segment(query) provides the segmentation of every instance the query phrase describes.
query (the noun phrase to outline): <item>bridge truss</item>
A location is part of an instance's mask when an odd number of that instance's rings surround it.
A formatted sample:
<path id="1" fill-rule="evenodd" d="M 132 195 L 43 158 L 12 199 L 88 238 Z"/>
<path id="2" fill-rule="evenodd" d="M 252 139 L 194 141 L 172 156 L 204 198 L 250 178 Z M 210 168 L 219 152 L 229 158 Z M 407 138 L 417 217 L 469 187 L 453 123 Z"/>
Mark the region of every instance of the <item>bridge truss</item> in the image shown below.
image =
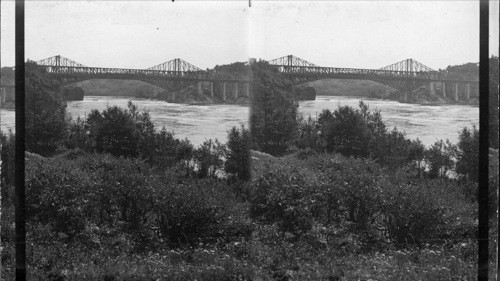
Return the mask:
<path id="1" fill-rule="evenodd" d="M 340 68 L 336 67 L 322 67 L 292 55 L 289 55 L 269 61 L 270 64 L 278 67 L 279 71 L 286 74 L 296 84 L 300 84 L 317 80 L 329 78 L 338 79 L 352 79 L 369 80 L 381 83 L 389 86 L 401 92 L 411 91 L 432 81 L 437 81 L 458 82 L 455 80 L 446 79 L 438 72 L 413 59 L 409 59 L 401 61 L 379 69 Z M 461 80 L 459 82 L 465 82 Z"/>
<path id="2" fill-rule="evenodd" d="M 92 79 L 114 79 L 137 80 L 149 83 L 171 91 L 179 90 L 200 81 L 213 81 L 236 82 L 249 82 L 235 79 L 218 79 L 213 77 L 210 73 L 199 68 L 181 59 L 174 59 L 152 67 L 145 69 L 110 68 L 100 67 L 89 67 L 59 55 L 38 61 L 37 64 L 45 68 L 47 72 L 64 84 L 69 84 Z"/>
<path id="3" fill-rule="evenodd" d="M 109 68 L 101 67 L 89 67 L 67 58 L 58 55 L 36 62 L 64 84 L 70 84 L 81 81 L 93 79 L 116 79 L 137 80 L 149 83 L 171 91 L 179 90 L 200 81 L 248 83 L 248 80 L 223 78 L 215 76 L 181 59 L 177 58 L 146 69 Z M 288 55 L 269 61 L 270 65 L 275 65 L 283 73 L 296 84 L 300 84 L 316 80 L 329 78 L 338 79 L 355 79 L 375 81 L 389 86 L 401 92 L 410 92 L 419 87 L 431 82 L 478 83 L 478 81 L 468 81 L 453 79 L 448 79 L 438 72 L 413 59 L 404 60 L 379 69 L 342 68 L 336 67 L 322 67 L 292 55 Z"/>

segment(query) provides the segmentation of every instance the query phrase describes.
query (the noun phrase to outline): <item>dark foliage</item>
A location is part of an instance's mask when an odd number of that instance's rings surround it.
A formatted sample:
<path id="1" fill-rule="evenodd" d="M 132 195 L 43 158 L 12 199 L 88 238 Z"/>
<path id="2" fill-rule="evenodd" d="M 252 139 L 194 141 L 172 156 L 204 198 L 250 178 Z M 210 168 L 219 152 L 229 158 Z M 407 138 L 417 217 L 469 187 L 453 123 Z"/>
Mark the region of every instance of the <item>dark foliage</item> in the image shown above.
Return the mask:
<path id="1" fill-rule="evenodd" d="M 350 233 L 358 234 L 369 243 L 383 243 L 389 241 L 400 247 L 422 246 L 426 243 L 430 244 L 441 243 L 447 239 L 473 239 L 475 232 L 475 220 L 477 205 L 470 200 L 464 190 L 470 189 L 469 181 L 458 184 L 454 181 L 437 179 L 420 179 L 402 170 L 395 172 L 385 170 L 373 161 L 361 159 L 347 159 L 336 155 L 317 154 L 298 160 L 291 156 L 283 160 L 288 165 L 273 166 L 265 165 L 261 168 L 262 176 L 255 179 L 251 199 L 251 213 L 252 217 L 266 224 L 277 224 L 283 232 L 289 232 L 301 237 L 319 227 L 336 230 L 345 229 Z"/>
<path id="2" fill-rule="evenodd" d="M 292 83 L 283 77 L 276 67 L 270 65 L 264 61 L 261 61 L 251 64 L 253 79 L 250 124 L 250 130 L 252 137 L 252 142 L 256 149 L 274 155 L 280 155 L 286 152 L 290 147 L 293 142 L 298 126 L 298 105 L 292 94 Z"/>
<path id="3" fill-rule="evenodd" d="M 456 165 L 456 172 L 465 176 L 474 182 L 478 182 L 479 164 L 479 132 L 475 126 L 471 130 L 465 127 L 460 131 L 459 136 L 459 140 L 456 147 L 456 156 L 457 160 Z"/>
<path id="4" fill-rule="evenodd" d="M 7 200 L 11 200 L 14 198 L 9 193 L 11 190 L 11 188 L 14 184 L 15 146 L 15 136 L 11 131 L 9 134 L 5 134 L 2 132 L 0 132 L 0 150 L 1 168 L 0 166 L 1 172 L 0 182 L 1 186 L 1 197 L 2 203 Z"/>
<path id="5" fill-rule="evenodd" d="M 216 180 L 211 181 L 190 179 L 181 180 L 174 174 L 163 176 L 153 171 L 140 160 L 117 158 L 110 155 L 91 154 L 80 156 L 74 159 L 69 153 L 54 159 L 42 160 L 38 163 L 28 164 L 26 175 L 27 201 L 27 220 L 30 225 L 41 224 L 50 226 L 51 231 L 65 235 L 74 240 L 84 241 L 107 238 L 122 233 L 129 235 L 135 241 L 137 248 L 156 245 L 196 245 L 200 242 L 217 242 L 215 238 L 236 233 L 231 224 L 241 224 L 241 220 L 233 218 L 238 213 L 234 211 L 236 202 L 228 187 Z M 233 219 L 228 219 L 231 214 Z"/>
<path id="6" fill-rule="evenodd" d="M 25 118 L 26 126 L 25 140 L 26 144 L 26 150 L 35 153 L 45 156 L 52 155 L 62 146 L 62 143 L 66 136 L 68 121 L 65 101 L 60 92 L 60 84 L 56 81 L 50 78 L 45 69 L 38 66 L 33 62 L 28 61 L 26 64 L 26 79 L 25 106 L 26 114 Z"/>
<path id="7" fill-rule="evenodd" d="M 315 100 L 316 96 L 316 91 L 313 87 L 307 86 L 303 87 L 296 87 L 295 90 L 295 99 L 298 100 Z"/>
<path id="8" fill-rule="evenodd" d="M 123 109 L 116 106 L 107 108 L 102 113 L 97 110 L 92 110 L 87 118 L 87 122 L 91 136 L 95 141 L 95 148 L 97 152 L 101 152 L 110 153 L 116 156 L 135 157 L 139 155 L 138 147 L 141 134 L 139 126 L 130 110 L 130 103 L 129 105 L 129 110 Z"/>
<path id="9" fill-rule="evenodd" d="M 454 163 L 453 162 L 452 157 L 454 153 L 454 146 L 448 141 L 438 140 L 428 149 L 424 151 L 425 160 L 429 166 L 428 176 L 431 178 L 445 177 L 448 170 L 452 169 Z"/>
<path id="10" fill-rule="evenodd" d="M 491 56 L 489 63 L 490 78 L 489 85 L 489 139 L 490 147 L 497 149 L 499 148 L 499 57 Z"/>
<path id="11" fill-rule="evenodd" d="M 228 131 L 227 144 L 226 142 L 227 150 L 227 157 L 224 168 L 226 173 L 242 181 L 249 181 L 251 174 L 250 148 L 251 144 L 250 135 L 249 131 L 243 126 L 239 130 L 237 127 L 233 127 Z"/>
<path id="12" fill-rule="evenodd" d="M 235 62 L 235 63 L 224 65 L 216 65 L 212 71 L 213 71 L 215 76 L 219 78 L 244 79 L 250 79 L 252 75 L 250 66 L 245 62 Z"/>
<path id="13" fill-rule="evenodd" d="M 83 100 L 84 96 L 85 93 L 83 89 L 79 87 L 63 87 L 62 90 L 63 91 L 62 93 L 66 101 L 70 101 Z"/>
<path id="14" fill-rule="evenodd" d="M 198 167 L 197 173 L 200 178 L 209 177 L 215 177 L 217 171 L 223 168 L 224 164 L 223 158 L 226 154 L 226 150 L 225 146 L 220 143 L 217 139 L 213 142 L 210 138 L 209 140 L 207 140 L 197 148 L 193 152 L 194 159 Z"/>

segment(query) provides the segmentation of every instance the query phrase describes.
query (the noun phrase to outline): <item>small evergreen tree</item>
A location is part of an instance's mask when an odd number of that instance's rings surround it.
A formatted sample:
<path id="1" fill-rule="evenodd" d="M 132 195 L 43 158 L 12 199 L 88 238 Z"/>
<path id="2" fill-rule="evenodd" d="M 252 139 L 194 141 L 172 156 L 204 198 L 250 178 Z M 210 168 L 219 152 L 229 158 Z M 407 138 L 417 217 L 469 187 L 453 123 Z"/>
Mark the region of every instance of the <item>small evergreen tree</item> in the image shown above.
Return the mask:
<path id="1" fill-rule="evenodd" d="M 430 178 L 444 177 L 447 171 L 451 169 L 454 163 L 452 157 L 454 148 L 448 139 L 445 143 L 443 140 L 438 140 L 428 149 L 424 151 L 425 160 L 429 166 L 429 170 L 428 174 Z"/>
<path id="2" fill-rule="evenodd" d="M 249 181 L 251 176 L 250 151 L 250 136 L 249 131 L 242 126 L 240 131 L 235 125 L 228 131 L 227 150 L 227 158 L 225 164 L 225 172 L 235 177 L 240 180 L 245 181 Z"/>
<path id="3" fill-rule="evenodd" d="M 200 178 L 209 177 L 214 177 L 217 170 L 221 169 L 224 163 L 223 158 L 225 154 L 225 146 L 216 139 L 213 141 L 211 139 L 204 141 L 204 143 L 194 150 L 193 154 L 195 160 L 198 165 L 198 175 Z"/>
<path id="4" fill-rule="evenodd" d="M 478 181 L 479 163 L 479 131 L 474 125 L 473 128 L 469 130 L 466 126 L 460 131 L 459 136 L 459 140 L 457 144 L 457 155 L 456 172 L 460 174 L 464 175 L 473 181 Z"/>

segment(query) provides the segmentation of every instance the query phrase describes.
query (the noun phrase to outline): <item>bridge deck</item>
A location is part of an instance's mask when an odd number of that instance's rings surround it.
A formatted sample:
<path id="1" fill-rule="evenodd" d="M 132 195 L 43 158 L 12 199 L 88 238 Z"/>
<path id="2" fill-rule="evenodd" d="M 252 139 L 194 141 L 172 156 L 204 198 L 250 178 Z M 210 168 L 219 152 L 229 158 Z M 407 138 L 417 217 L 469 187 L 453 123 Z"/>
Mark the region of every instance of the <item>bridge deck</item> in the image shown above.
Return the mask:
<path id="1" fill-rule="evenodd" d="M 164 70 L 142 69 L 111 68 L 97 67 L 84 67 L 62 66 L 41 65 L 50 73 L 58 76 L 62 78 L 74 79 L 78 78 L 99 79 L 104 79 L 108 78 L 113 79 L 137 79 L 141 80 L 154 79 L 172 80 L 179 81 L 206 81 L 229 82 L 250 82 L 249 80 L 220 78 L 213 77 L 209 72 L 203 71 L 172 71 Z"/>

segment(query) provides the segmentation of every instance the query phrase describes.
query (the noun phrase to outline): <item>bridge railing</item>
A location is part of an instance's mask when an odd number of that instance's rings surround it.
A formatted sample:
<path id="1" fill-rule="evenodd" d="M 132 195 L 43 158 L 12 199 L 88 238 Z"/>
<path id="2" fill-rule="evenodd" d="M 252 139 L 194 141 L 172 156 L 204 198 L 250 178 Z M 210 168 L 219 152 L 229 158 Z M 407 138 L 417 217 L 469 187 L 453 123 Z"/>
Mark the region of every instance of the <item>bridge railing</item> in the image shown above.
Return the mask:
<path id="1" fill-rule="evenodd" d="M 173 71 L 151 70 L 136 69 L 114 68 L 86 67 L 77 67 L 55 66 L 44 66 L 48 73 L 63 75 L 90 75 L 88 76 L 97 75 L 128 75 L 148 77 L 153 77 L 192 78 L 208 78 L 208 73 L 201 71 Z"/>
<path id="2" fill-rule="evenodd" d="M 324 67 L 295 66 L 277 65 L 279 71 L 285 73 L 298 75 L 302 74 L 309 75 L 319 75 L 342 74 L 369 75 L 373 75 L 391 77 L 404 78 L 408 78 L 412 77 L 417 78 L 437 78 L 439 75 L 439 73 L 427 72 L 420 71 L 420 72 L 396 71 L 392 70 L 368 69 L 346 68 Z"/>
<path id="3" fill-rule="evenodd" d="M 432 81 L 454 82 L 465 83 L 478 83 L 478 80 L 471 80 L 451 78 L 444 76 L 443 74 L 436 71 L 405 71 L 397 70 L 375 69 L 342 68 L 330 67 L 293 66 L 283 65 L 276 65 L 276 66 L 280 72 L 300 78 L 308 78 L 323 77 L 327 78 L 332 76 L 339 77 L 346 77 L 353 78 L 351 77 L 365 78 L 392 79 L 409 80 Z"/>
<path id="4" fill-rule="evenodd" d="M 42 65 L 47 71 L 47 72 L 62 78 L 75 78 L 87 77 L 90 79 L 94 77 L 123 79 L 158 79 L 175 80 L 198 81 L 220 81 L 243 82 L 250 82 L 249 80 L 220 78 L 213 77 L 209 72 L 201 70 L 197 71 L 184 71 L 166 70 L 144 69 L 107 68 L 97 67 L 82 67 L 60 66 Z"/>

